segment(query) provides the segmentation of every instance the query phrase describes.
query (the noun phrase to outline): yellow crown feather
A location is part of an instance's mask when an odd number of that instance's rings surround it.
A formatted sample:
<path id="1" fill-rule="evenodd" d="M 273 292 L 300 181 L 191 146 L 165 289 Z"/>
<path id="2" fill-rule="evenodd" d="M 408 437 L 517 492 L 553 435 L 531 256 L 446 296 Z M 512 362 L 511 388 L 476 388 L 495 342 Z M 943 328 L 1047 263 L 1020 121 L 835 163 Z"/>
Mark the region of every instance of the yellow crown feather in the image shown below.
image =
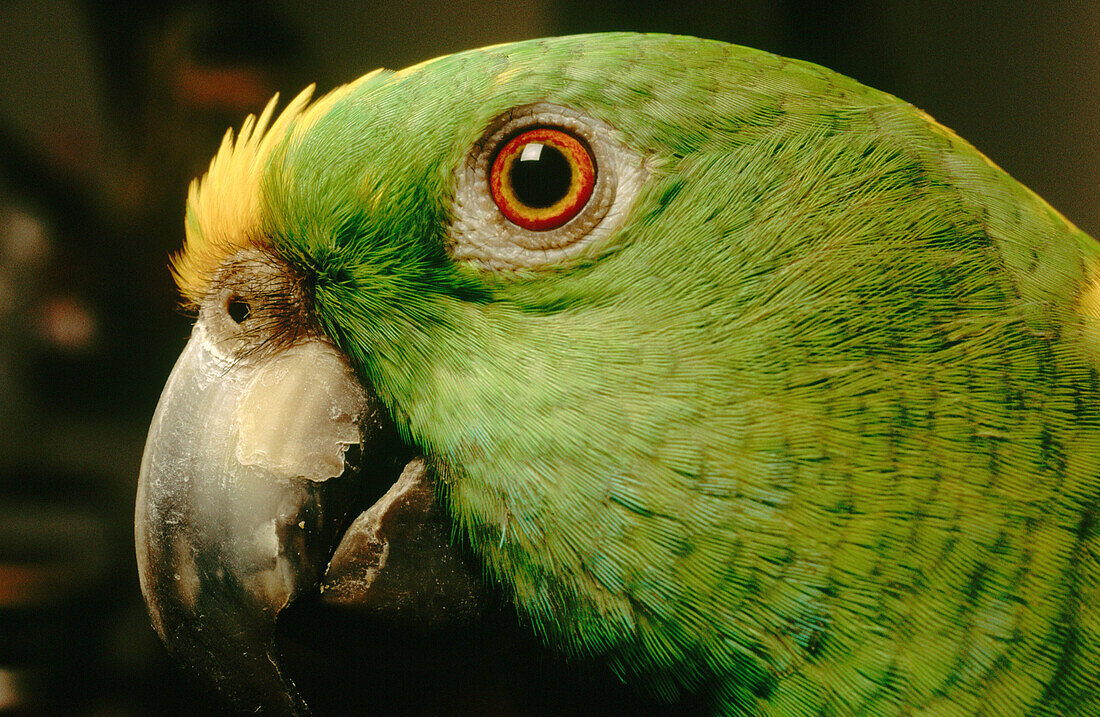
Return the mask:
<path id="1" fill-rule="evenodd" d="M 195 304 L 204 295 L 217 268 L 228 258 L 244 249 L 262 244 L 266 240 L 262 232 L 261 211 L 262 180 L 267 160 L 278 145 L 293 130 L 296 135 L 302 133 L 353 88 L 384 71 L 376 70 L 349 84 L 338 87 L 310 105 L 315 86 L 311 85 L 298 94 L 272 122 L 279 95 L 273 97 L 259 116 L 248 115 L 234 141 L 233 129 L 228 130 L 205 175 L 191 182 L 188 194 L 183 249 L 171 258 L 171 269 L 178 287 L 188 303 Z"/>

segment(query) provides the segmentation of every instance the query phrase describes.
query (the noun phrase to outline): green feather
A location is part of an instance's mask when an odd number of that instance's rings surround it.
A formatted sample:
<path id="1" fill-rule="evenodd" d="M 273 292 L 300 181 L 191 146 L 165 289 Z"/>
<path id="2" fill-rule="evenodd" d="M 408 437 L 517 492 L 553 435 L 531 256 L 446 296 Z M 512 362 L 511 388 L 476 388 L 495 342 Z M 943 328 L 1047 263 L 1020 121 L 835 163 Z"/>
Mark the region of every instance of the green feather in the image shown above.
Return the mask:
<path id="1" fill-rule="evenodd" d="M 273 153 L 263 180 L 263 228 L 278 251 L 312 280 L 320 321 L 389 407 L 406 439 L 432 456 L 455 523 L 536 630 L 565 652 L 604 655 L 622 676 L 667 697 L 699 691 L 723 714 L 1100 714 L 1100 537 L 1096 524 L 1100 471 L 1096 320 L 1079 308 L 1100 261 L 1098 245 L 960 139 L 905 103 L 820 67 L 726 44 L 670 36 L 594 35 L 519 43 L 463 53 L 362 82 Z M 541 100 L 571 107 L 606 123 L 647 163 L 646 181 L 621 229 L 574 259 L 543 269 L 493 270 L 451 260 L 447 245 L 455 173 L 494 119 L 510 108 Z"/>

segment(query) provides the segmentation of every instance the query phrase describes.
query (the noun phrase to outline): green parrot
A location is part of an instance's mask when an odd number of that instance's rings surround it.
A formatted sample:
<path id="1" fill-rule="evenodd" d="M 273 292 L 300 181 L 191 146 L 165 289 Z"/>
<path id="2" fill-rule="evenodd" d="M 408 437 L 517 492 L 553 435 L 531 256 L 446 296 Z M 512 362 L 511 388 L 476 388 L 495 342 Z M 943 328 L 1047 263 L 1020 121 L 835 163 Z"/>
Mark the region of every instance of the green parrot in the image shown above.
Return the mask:
<path id="1" fill-rule="evenodd" d="M 355 606 L 385 601 L 399 617 L 476 609 L 483 585 L 501 591 L 530 631 L 560 655 L 605 663 L 628 687 L 670 702 L 693 698 L 713 715 L 1100 715 L 1100 245 L 959 137 L 913 106 L 816 65 L 714 41 L 665 35 L 597 34 L 503 44 L 435 59 L 398 72 L 376 71 L 311 102 L 310 91 L 231 132 L 187 201 L 185 244 L 172 267 L 197 321 L 154 415 L 141 471 L 135 527 L 140 577 L 153 622 L 173 653 L 215 681 L 240 708 L 290 712 L 309 709 L 269 645 L 280 611 L 308 595 Z"/>

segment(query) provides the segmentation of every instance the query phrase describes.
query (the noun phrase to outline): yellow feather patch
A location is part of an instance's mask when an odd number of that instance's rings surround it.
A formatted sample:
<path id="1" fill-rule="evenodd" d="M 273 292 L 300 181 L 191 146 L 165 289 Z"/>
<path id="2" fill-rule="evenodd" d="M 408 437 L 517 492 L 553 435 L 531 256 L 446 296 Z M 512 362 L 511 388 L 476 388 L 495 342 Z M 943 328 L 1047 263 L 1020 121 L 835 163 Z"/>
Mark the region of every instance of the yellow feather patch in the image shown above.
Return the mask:
<path id="1" fill-rule="evenodd" d="M 315 86 L 311 85 L 294 98 L 272 123 L 278 95 L 274 96 L 257 119 L 253 114 L 246 118 L 235 140 L 232 129 L 228 130 L 205 175 L 191 183 L 188 194 L 183 249 L 171 259 L 171 268 L 178 287 L 188 303 L 194 304 L 205 294 L 218 267 L 227 259 L 244 249 L 261 245 L 266 240 L 262 230 L 262 180 L 266 163 L 272 152 L 293 131 L 293 137 L 300 136 L 352 89 L 383 71 L 376 70 L 347 85 L 340 86 L 309 105 Z"/>
<path id="2" fill-rule="evenodd" d="M 1085 318 L 1081 326 L 1082 340 L 1087 350 L 1087 354 L 1095 367 L 1100 368 L 1100 262 L 1095 262 L 1087 271 L 1087 278 L 1077 300 L 1076 310 Z"/>
<path id="3" fill-rule="evenodd" d="M 216 269 L 229 257 L 244 249 L 263 242 L 260 230 L 261 182 L 265 162 L 277 143 L 284 138 L 289 127 L 299 116 L 311 97 L 314 89 L 312 85 L 301 92 L 272 123 L 278 95 L 272 98 L 258 118 L 252 115 L 247 116 L 234 142 L 232 129 L 228 130 L 206 174 L 190 183 L 187 204 L 183 250 L 172 258 L 172 271 L 180 291 L 188 302 L 197 302 L 205 292 Z"/>
<path id="4" fill-rule="evenodd" d="M 1081 313 L 1085 316 L 1096 321 L 1100 321 L 1100 266 L 1094 266 L 1091 275 L 1091 279 L 1087 287 L 1080 296 L 1079 305 Z"/>

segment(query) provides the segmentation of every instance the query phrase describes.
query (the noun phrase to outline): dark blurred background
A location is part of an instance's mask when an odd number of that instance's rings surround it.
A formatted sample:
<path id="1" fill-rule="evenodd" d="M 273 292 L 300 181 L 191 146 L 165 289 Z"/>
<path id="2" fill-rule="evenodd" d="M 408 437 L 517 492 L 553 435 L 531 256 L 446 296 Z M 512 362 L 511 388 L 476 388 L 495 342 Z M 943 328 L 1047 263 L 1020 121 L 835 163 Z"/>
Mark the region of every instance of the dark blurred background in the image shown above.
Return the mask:
<path id="1" fill-rule="evenodd" d="M 547 35 L 606 30 L 639 30 L 684 33 L 744 44 L 823 64 L 917 104 L 954 129 L 1094 236 L 1100 234 L 1100 7 L 1094 0 L 1053 3 L 884 0 L 703 2 L 546 0 L 521 4 L 435 0 L 382 4 L 333 0 L 224 3 L 171 0 L 146 5 L 114 0 L 0 0 L 0 713 L 127 715 L 203 712 L 213 707 L 207 696 L 170 665 L 149 625 L 138 591 L 132 544 L 132 505 L 144 435 L 161 387 L 189 331 L 189 319 L 178 311 L 166 259 L 180 244 L 187 183 L 204 169 L 224 133 L 280 90 L 285 98 L 314 81 L 322 92 L 380 65 L 396 69 L 436 55 L 492 43 Z"/>

